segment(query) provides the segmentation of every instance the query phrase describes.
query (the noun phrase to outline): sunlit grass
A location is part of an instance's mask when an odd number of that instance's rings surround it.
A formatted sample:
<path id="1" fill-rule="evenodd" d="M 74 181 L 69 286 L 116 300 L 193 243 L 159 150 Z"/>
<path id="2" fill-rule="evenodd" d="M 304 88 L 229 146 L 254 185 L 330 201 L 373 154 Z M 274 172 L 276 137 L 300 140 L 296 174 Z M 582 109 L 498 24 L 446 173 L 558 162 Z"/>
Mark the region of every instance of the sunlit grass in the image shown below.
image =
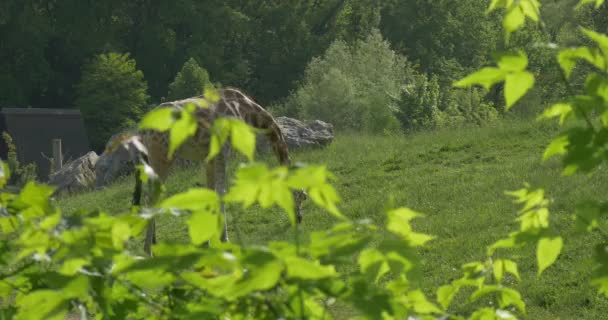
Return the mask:
<path id="1" fill-rule="evenodd" d="M 337 178 L 334 184 L 342 198 L 341 211 L 352 219 L 370 218 L 378 224 L 384 220 L 383 210 L 387 207 L 391 196 L 396 206 L 406 206 L 426 214 L 426 218 L 415 221 L 416 230 L 437 236 L 420 253 L 423 260 L 418 286 L 434 297 L 433 289 L 461 275 L 458 269 L 463 263 L 485 259 L 485 246 L 517 229 L 514 219 L 519 208 L 503 192 L 521 188 L 526 181 L 534 188 L 544 188 L 552 202 L 550 208 L 555 229 L 566 236 L 565 248 L 556 265 L 549 268 L 540 279 L 536 279 L 534 247 L 515 252 L 523 281 L 518 286 L 529 309 L 525 319 L 602 319 L 608 312 L 608 304 L 605 298 L 600 298 L 589 284 L 591 266 L 587 262 L 600 238 L 590 235 L 575 235 L 571 218 L 576 202 L 587 199 L 603 200 L 608 186 L 608 175 L 602 170 L 591 176 L 562 177 L 558 160 L 541 161 L 542 151 L 558 131 L 555 127 L 531 123 L 503 121 L 491 127 L 446 130 L 388 137 L 353 134 L 339 135 L 333 144 L 326 149 L 297 152 L 291 156 L 297 161 L 326 165 Z M 248 245 L 264 243 L 271 240 L 290 240 L 293 236 L 286 216 L 278 209 L 263 210 L 256 207 L 245 210 L 230 206 L 230 236 L 232 241 Z M 93 207 L 114 212 L 126 211 L 129 207 L 132 178 L 127 178 L 102 191 L 60 198 L 59 203 L 69 213 L 80 207 Z M 177 169 L 168 182 L 167 193 L 172 194 L 204 182 L 203 171 L 199 168 Z M 159 240 L 187 241 L 186 225 L 179 218 L 166 216 L 158 222 Z M 302 227 L 306 231 L 325 229 L 335 221 L 331 216 L 307 203 Z M 462 299 L 456 299 L 461 304 L 453 310 L 467 312 L 471 307 Z M 335 308 L 336 318 L 344 317 L 351 310 Z M 260 159 L 276 164 L 269 154 Z M 354 264 L 341 269 L 355 268 Z M 231 163 L 231 172 L 237 164 Z M 141 246 L 139 240 L 133 245 Z"/>

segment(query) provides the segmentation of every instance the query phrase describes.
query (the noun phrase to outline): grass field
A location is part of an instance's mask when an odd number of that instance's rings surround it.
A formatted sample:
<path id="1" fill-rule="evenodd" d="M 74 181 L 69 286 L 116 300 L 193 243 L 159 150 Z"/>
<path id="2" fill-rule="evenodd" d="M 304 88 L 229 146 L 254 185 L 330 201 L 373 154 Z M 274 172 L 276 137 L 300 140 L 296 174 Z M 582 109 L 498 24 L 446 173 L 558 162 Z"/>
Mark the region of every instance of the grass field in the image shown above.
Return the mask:
<path id="1" fill-rule="evenodd" d="M 596 294 L 596 289 L 589 285 L 591 266 L 589 262 L 593 248 L 601 239 L 593 235 L 575 235 L 571 217 L 576 203 L 586 199 L 605 199 L 608 188 L 608 175 L 603 168 L 593 176 L 560 177 L 561 167 L 557 160 L 542 162 L 541 157 L 545 147 L 558 131 L 555 127 L 535 123 L 503 121 L 491 127 L 447 130 L 390 137 L 351 135 L 339 135 L 331 146 L 323 150 L 302 151 L 293 155 L 294 160 L 312 163 L 324 163 L 338 177 L 334 184 L 342 197 L 341 211 L 353 219 L 370 218 L 379 224 L 384 220 L 383 210 L 391 194 L 397 204 L 425 213 L 426 218 L 415 221 L 416 230 L 437 236 L 420 253 L 423 259 L 422 276 L 418 285 L 430 295 L 435 296 L 431 290 L 461 275 L 459 268 L 461 264 L 484 259 L 485 246 L 517 229 L 514 219 L 519 208 L 503 192 L 521 188 L 526 181 L 536 188 L 544 188 L 551 201 L 552 222 L 560 233 L 567 236 L 563 253 L 555 264 L 537 280 L 533 247 L 516 252 L 519 265 L 522 281 L 518 286 L 529 309 L 525 319 L 607 319 L 608 301 Z M 233 218 L 238 216 L 238 227 L 241 241 L 248 243 L 264 243 L 270 240 L 292 238 L 287 218 L 279 209 L 264 210 L 253 208 L 247 211 L 232 207 L 228 209 Z M 126 178 L 106 190 L 57 199 L 64 210 L 73 211 L 81 207 L 95 207 L 113 212 L 128 211 L 132 180 Z M 203 178 L 203 171 L 191 168 L 176 170 L 168 183 L 168 193 L 174 193 L 193 186 Z M 158 222 L 159 239 L 187 240 L 186 226 L 179 218 L 166 216 Z M 305 207 L 303 228 L 308 231 L 328 228 L 334 221 L 332 217 L 308 203 Z M 471 306 L 462 303 L 453 310 L 466 312 Z M 351 310 L 337 308 L 335 317 L 348 314 Z M 236 240 L 233 222 L 230 231 L 232 242 Z M 139 240 L 133 246 L 142 246 Z"/>

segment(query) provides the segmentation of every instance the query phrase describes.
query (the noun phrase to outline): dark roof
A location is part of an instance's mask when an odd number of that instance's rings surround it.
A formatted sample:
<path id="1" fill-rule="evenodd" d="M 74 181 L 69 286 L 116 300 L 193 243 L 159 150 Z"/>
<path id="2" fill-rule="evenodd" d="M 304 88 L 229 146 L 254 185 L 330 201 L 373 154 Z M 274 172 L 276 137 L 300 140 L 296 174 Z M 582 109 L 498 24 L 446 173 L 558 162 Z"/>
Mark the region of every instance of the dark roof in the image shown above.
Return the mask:
<path id="1" fill-rule="evenodd" d="M 34 115 L 39 115 L 60 116 L 76 116 L 80 117 L 81 115 L 80 110 L 70 109 L 57 109 L 35 108 L 6 108 L 2 108 L 1 113 L 9 115 L 25 115 L 29 116 Z"/>
<path id="2" fill-rule="evenodd" d="M 20 162 L 24 164 L 33 162 L 37 164 L 39 180 L 46 181 L 50 170 L 50 161 L 43 156 L 52 157 L 51 140 L 57 138 L 62 140 L 62 149 L 64 156 L 64 162 L 71 159 L 75 159 L 87 153 L 90 149 L 82 117 L 79 110 L 69 109 L 16 108 L 2 108 L 0 115 L 0 132 L 7 131 L 12 137 L 17 148 L 17 152 Z M 0 157 L 6 159 L 7 151 L 3 141 L 0 147 Z"/>

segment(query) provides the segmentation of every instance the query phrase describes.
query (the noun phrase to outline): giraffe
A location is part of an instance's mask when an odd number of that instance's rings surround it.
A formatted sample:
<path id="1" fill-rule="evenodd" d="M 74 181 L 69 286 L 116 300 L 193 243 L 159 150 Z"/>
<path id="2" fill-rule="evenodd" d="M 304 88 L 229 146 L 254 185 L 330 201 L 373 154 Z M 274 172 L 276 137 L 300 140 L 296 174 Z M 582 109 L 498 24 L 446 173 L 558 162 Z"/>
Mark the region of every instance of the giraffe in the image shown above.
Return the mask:
<path id="1" fill-rule="evenodd" d="M 280 128 L 278 124 L 270 113 L 241 91 L 234 88 L 218 89 L 219 99 L 216 103 L 209 103 L 203 96 L 199 96 L 182 100 L 161 103 L 157 108 L 171 108 L 178 111 L 190 103 L 198 107 L 194 113 L 198 125 L 195 134 L 184 142 L 175 152 L 175 156 L 188 160 L 205 160 L 208 154 L 211 136 L 209 132 L 210 125 L 219 117 L 233 117 L 241 120 L 255 128 L 263 130 L 271 142 L 272 148 L 281 165 L 291 166 L 288 147 Z M 152 130 L 141 130 L 135 134 L 148 151 L 144 159 L 152 168 L 162 183 L 167 177 L 174 159 L 168 158 L 169 144 L 169 133 Z M 229 149 L 226 144 L 217 156 L 207 162 L 206 166 L 207 188 L 217 191 L 220 196 L 226 193 L 226 164 L 229 157 Z M 147 227 L 144 245 L 144 251 L 151 256 L 151 246 L 156 243 L 155 221 L 152 217 Z M 301 223 L 302 217 L 301 209 L 303 201 L 307 199 L 306 192 L 297 190 L 293 192 L 295 204 L 297 223 Z M 136 183 L 133 195 L 133 205 L 140 205 L 142 192 L 142 181 L 136 173 Z M 223 231 L 221 237 L 221 241 L 228 241 L 227 219 L 224 219 Z M 223 201 L 220 205 L 220 211 L 227 217 Z M 208 106 L 202 106 L 204 102 Z"/>

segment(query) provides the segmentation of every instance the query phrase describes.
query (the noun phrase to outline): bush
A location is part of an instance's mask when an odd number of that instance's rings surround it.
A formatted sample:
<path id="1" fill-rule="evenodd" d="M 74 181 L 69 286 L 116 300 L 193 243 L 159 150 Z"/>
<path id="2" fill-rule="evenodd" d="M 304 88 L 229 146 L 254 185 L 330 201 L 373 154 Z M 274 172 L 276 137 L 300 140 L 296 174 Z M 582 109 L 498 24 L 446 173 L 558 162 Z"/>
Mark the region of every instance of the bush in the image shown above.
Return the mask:
<path id="1" fill-rule="evenodd" d="M 432 76 L 430 80 L 424 75 L 413 76 L 414 81 L 404 87 L 399 104 L 398 118 L 405 130 L 416 130 L 430 128 L 453 127 L 468 123 L 479 125 L 496 120 L 498 116 L 498 112 L 490 102 L 484 101 L 480 90 L 472 88 L 464 90 L 447 87 L 441 88 L 437 76 Z"/>
<path id="2" fill-rule="evenodd" d="M 441 120 L 438 122 L 438 126 L 443 127 L 452 126 L 466 123 L 480 125 L 494 121 L 498 118 L 498 111 L 491 102 L 484 101 L 480 89 L 473 88 L 463 89 L 458 89 L 448 88 L 445 95 L 442 100 L 442 107 L 440 111 Z"/>
<path id="3" fill-rule="evenodd" d="M 436 126 L 440 93 L 439 83 L 437 78 L 433 77 L 429 80 L 426 75 L 416 75 L 411 83 L 403 88 L 399 105 L 398 117 L 403 127 L 407 130 L 411 130 L 425 128 L 432 128 Z"/>
<path id="4" fill-rule="evenodd" d="M 37 170 L 36 164 L 32 163 L 22 166 L 17 157 L 16 146 L 14 143 L 12 138 L 8 132 L 3 132 L 2 137 L 7 146 L 7 158 L 6 163 L 9 169 L 10 174 L 10 178 L 7 183 L 10 185 L 22 187 L 21 186 L 25 185 L 28 181 L 35 181 L 37 178 L 36 170 Z"/>
<path id="5" fill-rule="evenodd" d="M 191 58 L 185 62 L 181 70 L 178 72 L 173 81 L 169 86 L 168 99 L 175 100 L 188 98 L 202 94 L 204 88 L 212 85 L 207 71 L 198 64 L 195 59 Z"/>
<path id="6" fill-rule="evenodd" d="M 148 99 L 147 88 L 143 73 L 136 69 L 136 64 L 134 60 L 129 58 L 129 54 L 110 53 L 99 55 L 83 67 L 83 74 L 80 82 L 77 87 L 77 97 L 76 104 L 82 111 L 91 144 L 95 150 L 102 150 L 108 138 L 122 129 L 135 125 L 141 115 Z"/>
<path id="7" fill-rule="evenodd" d="M 339 129 L 353 129 L 380 132 L 398 129 L 399 125 L 395 116 L 402 85 L 407 76 L 413 73 L 405 58 L 394 52 L 387 41 L 383 40 L 379 32 L 375 29 L 366 39 L 357 41 L 353 44 L 349 44 L 343 41 L 335 41 L 322 57 L 313 59 L 306 69 L 303 85 L 289 98 L 287 103 L 295 105 L 299 111 L 301 117 L 318 119 L 332 123 Z"/>

